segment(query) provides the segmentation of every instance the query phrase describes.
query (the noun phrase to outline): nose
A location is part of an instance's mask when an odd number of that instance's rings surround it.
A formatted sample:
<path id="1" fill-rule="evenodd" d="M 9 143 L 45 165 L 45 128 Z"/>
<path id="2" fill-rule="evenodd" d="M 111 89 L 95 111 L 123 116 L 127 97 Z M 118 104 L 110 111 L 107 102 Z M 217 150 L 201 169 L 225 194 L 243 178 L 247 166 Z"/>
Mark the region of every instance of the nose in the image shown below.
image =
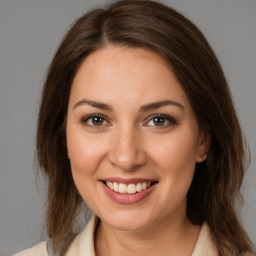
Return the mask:
<path id="1" fill-rule="evenodd" d="M 119 129 L 115 131 L 111 139 L 111 144 L 108 156 L 111 163 L 113 165 L 124 171 L 131 171 L 135 170 L 146 163 L 146 153 L 143 147 L 143 143 L 142 138 L 139 132 L 136 132 L 136 128 L 126 128 L 124 129 Z"/>

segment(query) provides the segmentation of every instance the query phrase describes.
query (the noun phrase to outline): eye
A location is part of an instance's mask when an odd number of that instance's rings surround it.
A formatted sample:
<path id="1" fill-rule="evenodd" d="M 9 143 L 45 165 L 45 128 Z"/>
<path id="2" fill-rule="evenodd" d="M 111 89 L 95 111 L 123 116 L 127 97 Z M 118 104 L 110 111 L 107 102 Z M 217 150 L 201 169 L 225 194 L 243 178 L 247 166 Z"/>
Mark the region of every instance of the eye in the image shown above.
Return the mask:
<path id="1" fill-rule="evenodd" d="M 88 125 L 86 126 L 99 127 L 109 124 L 108 123 L 105 117 L 101 115 L 97 114 L 92 114 L 94 115 L 90 115 L 85 117 L 81 120 L 82 123 Z"/>
<path id="2" fill-rule="evenodd" d="M 162 128 L 167 127 L 171 125 L 173 125 L 177 123 L 175 119 L 170 116 L 166 115 L 154 115 L 147 123 L 146 125 L 149 126 L 157 127 Z"/>

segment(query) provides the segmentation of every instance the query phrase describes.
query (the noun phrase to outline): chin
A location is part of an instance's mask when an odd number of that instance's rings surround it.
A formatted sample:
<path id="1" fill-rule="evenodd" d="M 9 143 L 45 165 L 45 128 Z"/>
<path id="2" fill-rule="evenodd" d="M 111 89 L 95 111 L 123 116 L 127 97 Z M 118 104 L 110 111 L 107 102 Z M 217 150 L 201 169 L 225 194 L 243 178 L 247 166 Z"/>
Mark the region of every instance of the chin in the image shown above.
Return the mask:
<path id="1" fill-rule="evenodd" d="M 150 219 L 150 216 L 145 216 L 145 211 L 139 213 L 138 211 L 133 212 L 127 211 L 125 212 L 116 212 L 110 216 L 103 216 L 102 220 L 110 226 L 116 229 L 124 231 L 138 231 L 146 229 L 153 222 L 152 217 Z"/>

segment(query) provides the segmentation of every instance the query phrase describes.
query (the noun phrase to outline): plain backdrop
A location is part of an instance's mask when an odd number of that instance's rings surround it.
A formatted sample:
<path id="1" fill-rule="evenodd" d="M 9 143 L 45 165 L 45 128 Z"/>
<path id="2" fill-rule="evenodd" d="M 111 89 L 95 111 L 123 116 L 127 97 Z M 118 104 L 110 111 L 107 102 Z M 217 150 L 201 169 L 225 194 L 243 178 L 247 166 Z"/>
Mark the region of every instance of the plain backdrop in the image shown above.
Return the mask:
<path id="1" fill-rule="evenodd" d="M 108 3 L 108 1 L 99 0 L 0 0 L 0 255 L 5 256 L 30 246 L 45 238 L 44 231 L 45 185 L 40 175 L 36 181 L 36 172 L 34 167 L 35 135 L 39 99 L 45 73 L 48 65 L 61 39 L 69 25 L 82 14 L 92 8 Z M 231 89 L 241 124 L 251 150 L 252 160 L 244 181 L 243 192 L 245 199 L 245 203 L 242 213 L 242 219 L 246 229 L 255 245 L 256 241 L 256 112 L 256 0 L 166 0 L 162 2 L 175 8 L 193 21 L 205 34 L 217 55 L 222 65 Z"/>

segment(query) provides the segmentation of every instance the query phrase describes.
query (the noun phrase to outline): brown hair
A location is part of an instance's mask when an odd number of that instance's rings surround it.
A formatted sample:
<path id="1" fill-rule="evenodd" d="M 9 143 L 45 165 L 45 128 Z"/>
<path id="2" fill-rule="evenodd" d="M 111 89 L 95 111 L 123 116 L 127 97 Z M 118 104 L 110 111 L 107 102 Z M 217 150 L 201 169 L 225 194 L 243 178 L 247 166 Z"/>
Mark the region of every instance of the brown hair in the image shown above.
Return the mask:
<path id="1" fill-rule="evenodd" d="M 220 256 L 227 255 L 240 255 L 244 252 L 251 251 L 249 240 L 236 215 L 235 208 L 245 170 L 244 165 L 244 144 L 240 128 L 225 77 L 218 61 L 205 38 L 196 26 L 178 12 L 157 2 L 141 0 L 126 0 L 117 2 L 104 9 L 96 9 L 83 16 L 75 22 L 64 38 L 55 55 L 49 68 L 44 86 L 38 122 L 37 141 L 37 150 L 39 166 L 48 175 L 49 181 L 48 193 L 47 222 L 48 236 L 53 238 L 55 251 L 64 254 L 75 235 L 74 230 L 77 215 L 83 200 L 79 194 L 73 181 L 65 143 L 65 121 L 70 91 L 73 79 L 80 64 L 89 54 L 96 50 L 110 45 L 147 48 L 161 55 L 169 64 L 183 88 L 198 119 L 200 126 L 209 130 L 212 142 L 207 161 L 197 164 L 193 181 L 188 193 L 187 208 L 187 215 L 192 223 L 199 224 L 206 222 L 209 226 Z"/>

